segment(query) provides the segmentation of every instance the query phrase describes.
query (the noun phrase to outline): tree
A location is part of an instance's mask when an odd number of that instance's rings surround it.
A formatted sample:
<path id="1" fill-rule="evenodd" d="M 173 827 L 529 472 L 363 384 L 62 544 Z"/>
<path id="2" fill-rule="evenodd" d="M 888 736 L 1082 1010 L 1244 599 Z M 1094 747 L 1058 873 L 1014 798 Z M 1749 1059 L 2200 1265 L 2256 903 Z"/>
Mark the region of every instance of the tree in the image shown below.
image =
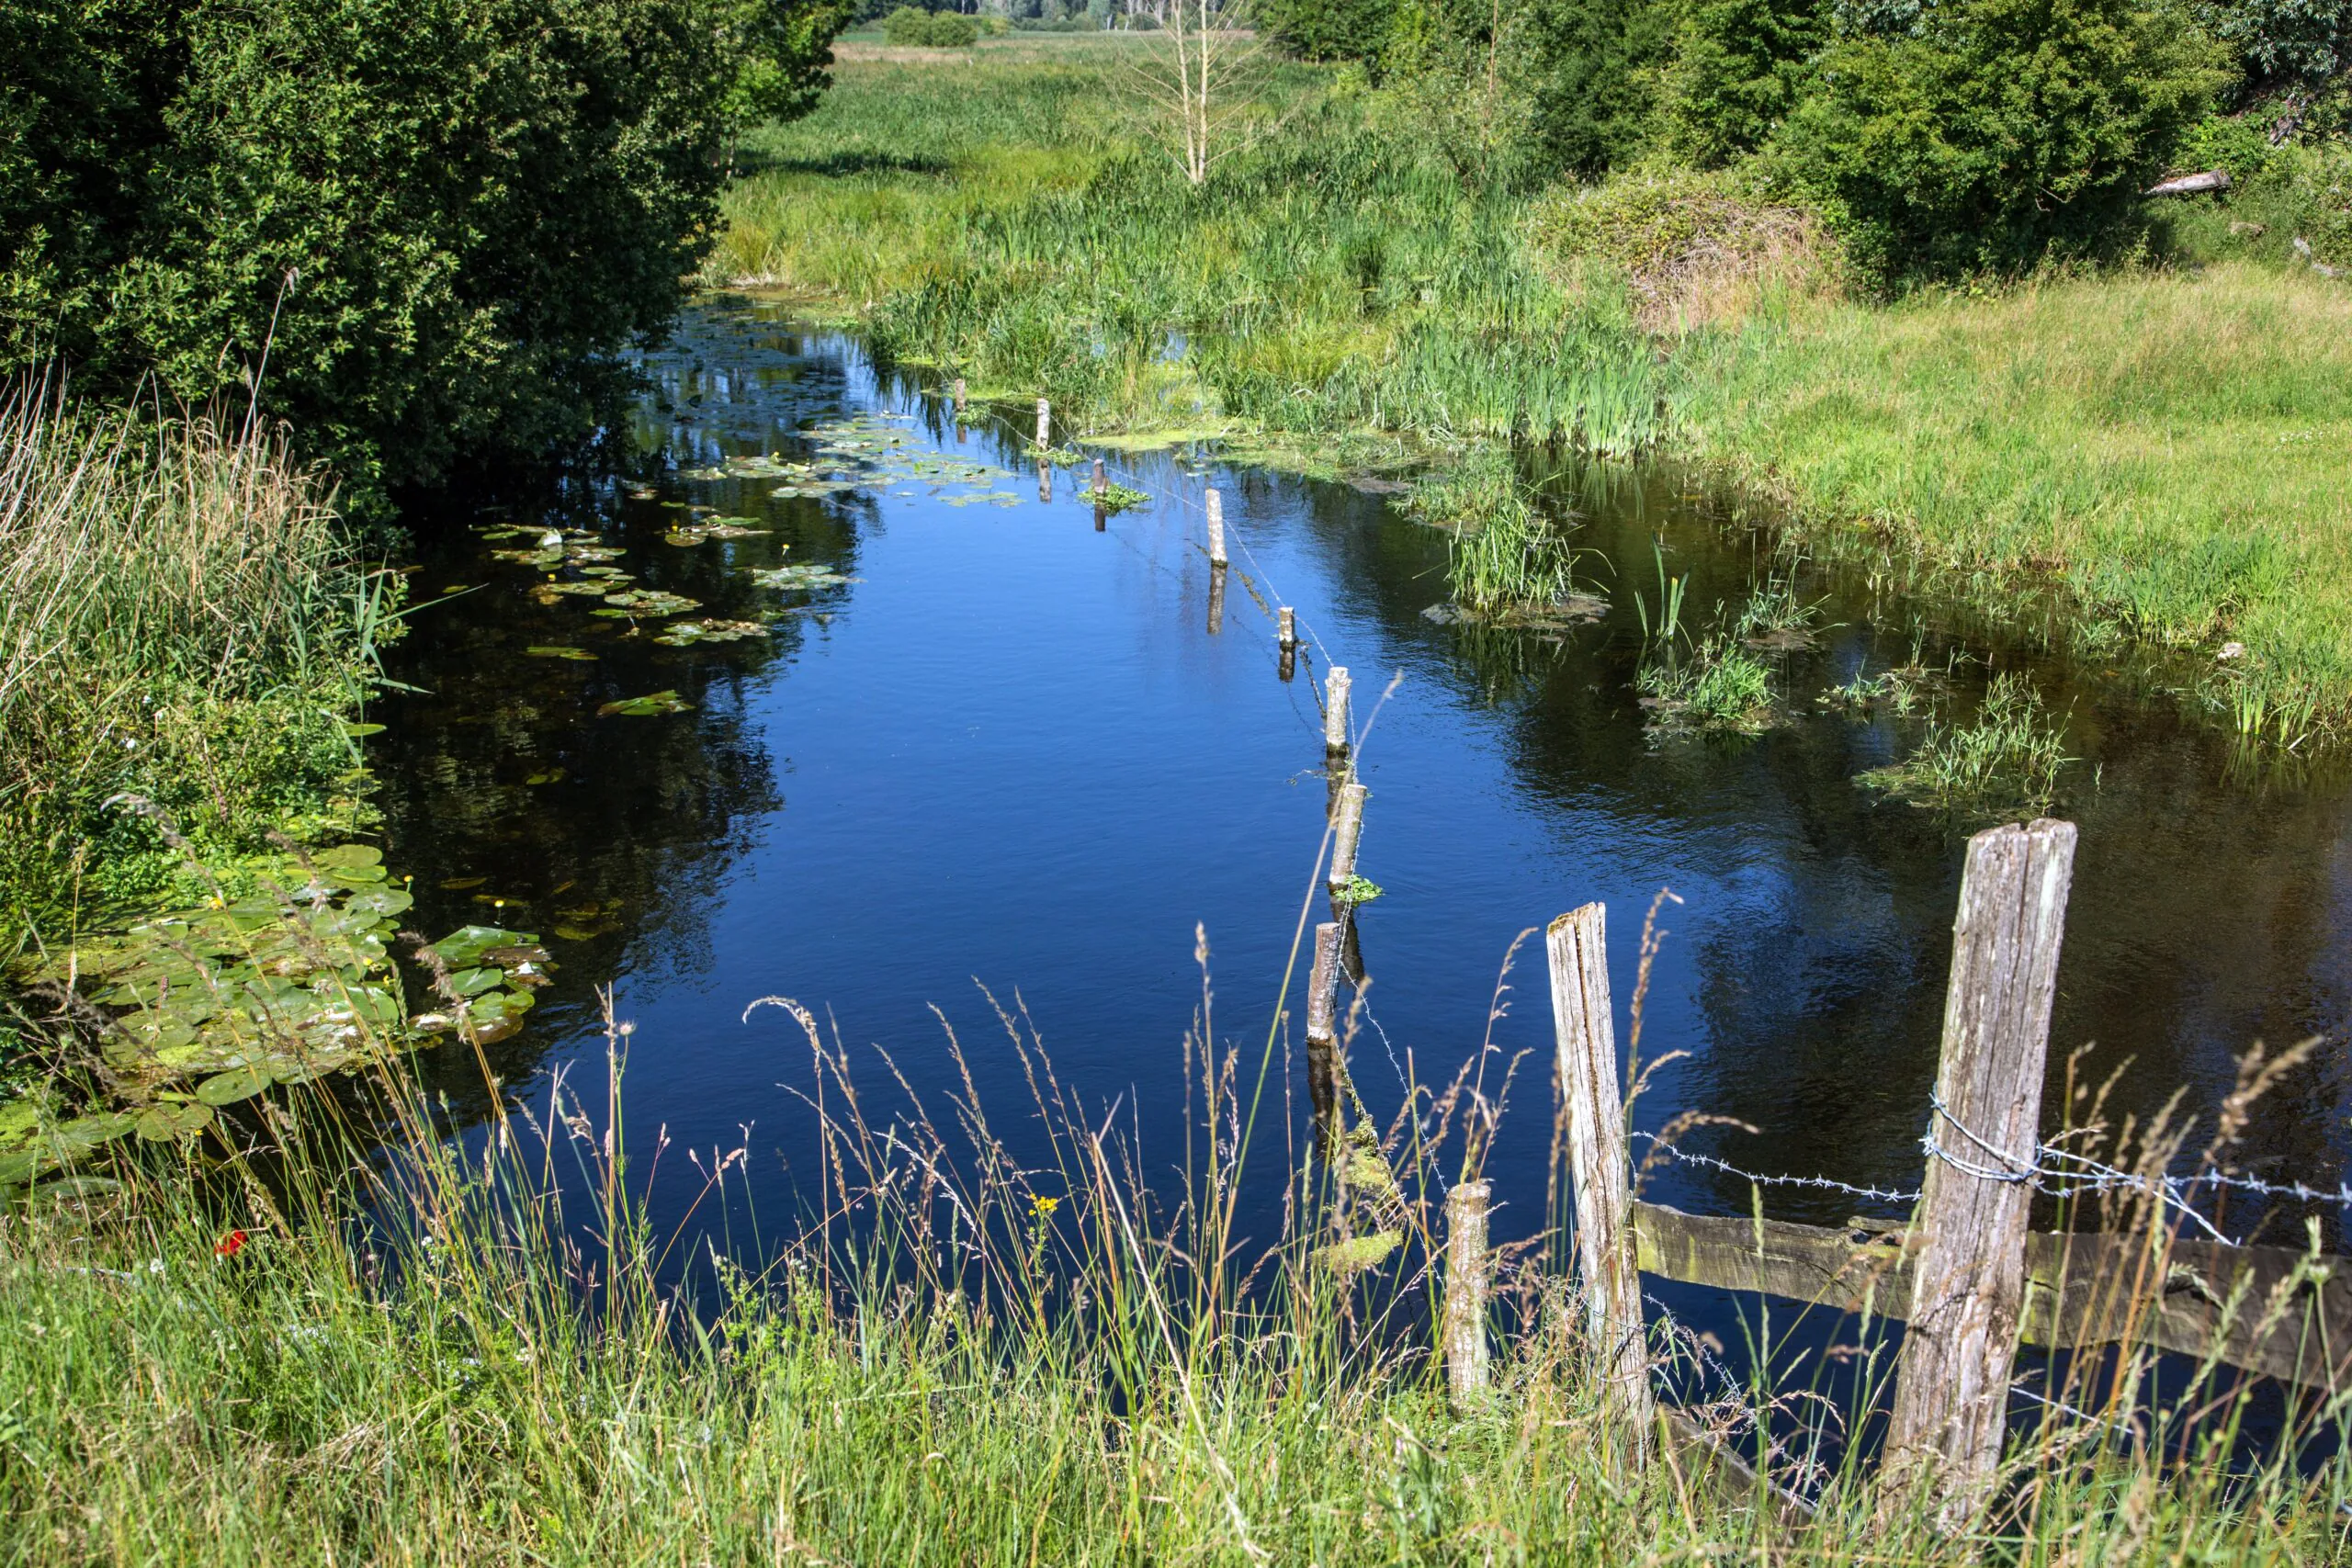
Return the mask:
<path id="1" fill-rule="evenodd" d="M 1668 141 L 1678 153 L 1702 167 L 1718 167 L 1761 146 L 1808 88 L 1815 56 L 1830 39 L 1830 7 L 1826 0 L 1697 0 L 1689 6 L 1677 34 L 1675 60 L 1666 73 Z"/>
<path id="2" fill-rule="evenodd" d="M 670 320 L 711 235 L 732 115 L 805 109 L 820 84 L 827 8 L 731 0 L 11 0 L 0 8 L 0 46 L 11 53 L 0 107 L 0 369 L 62 357 L 85 394 L 123 396 L 155 378 L 166 396 L 199 405 L 262 369 L 266 411 L 291 422 L 305 455 L 332 460 L 349 501 L 379 505 L 391 488 L 439 479 L 465 454 L 536 451 L 585 429 L 614 380 L 613 352 Z"/>
<path id="3" fill-rule="evenodd" d="M 1657 136 L 1660 73 L 1670 56 L 1677 13 L 1671 0 L 1531 0 L 1527 22 L 1534 124 L 1548 163 L 1566 172 L 1590 179 L 1633 161 Z"/>
<path id="4" fill-rule="evenodd" d="M 1945 0 L 1923 9 L 1910 32 L 1842 37 L 1821 56 L 1816 85 L 1782 125 L 1770 151 L 1782 175 L 1838 212 L 1863 261 L 1885 276 L 2026 267 L 2050 252 L 2087 253 L 2120 233 L 2179 137 L 2231 78 L 2222 50 L 2173 10 L 2130 0 Z"/>

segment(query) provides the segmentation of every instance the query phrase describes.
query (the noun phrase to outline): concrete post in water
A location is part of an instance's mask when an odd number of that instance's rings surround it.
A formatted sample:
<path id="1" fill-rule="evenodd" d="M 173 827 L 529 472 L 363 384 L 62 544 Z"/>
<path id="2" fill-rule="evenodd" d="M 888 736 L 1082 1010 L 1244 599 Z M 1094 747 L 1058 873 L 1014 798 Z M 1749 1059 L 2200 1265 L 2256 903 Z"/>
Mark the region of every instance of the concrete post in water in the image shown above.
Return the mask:
<path id="1" fill-rule="evenodd" d="M 1605 907 L 1595 901 L 1555 919 L 1547 930 L 1546 943 L 1560 1079 L 1564 1090 L 1579 1272 L 1588 1307 L 1589 1330 L 1609 1404 L 1623 1427 L 1627 1447 L 1637 1464 L 1646 1456 L 1655 1418 L 1632 1212 L 1631 1170 L 1605 949 Z"/>
<path id="2" fill-rule="evenodd" d="M 1969 842 L 1956 920 L 1939 1065 L 1930 1123 L 1931 1154 L 1912 1229 L 1913 1293 L 1887 1440 L 1888 1475 L 1929 1487 L 1940 1529 L 1965 1530 L 1989 1495 L 1999 1456 L 2024 1297 L 2026 1235 L 2033 1190 L 2023 1178 L 2038 1166 L 2040 1117 L 2049 1033 L 2076 833 L 2073 823 L 2043 819 L 1982 831 Z"/>
<path id="3" fill-rule="evenodd" d="M 1297 642 L 1295 635 L 1295 612 L 1291 607 L 1283 606 L 1278 609 L 1279 680 L 1288 682 L 1294 680 Z"/>
<path id="4" fill-rule="evenodd" d="M 1206 524 L 1210 561 L 1214 569 L 1224 569 L 1228 565 L 1225 544 L 1224 525 L 1220 492 L 1213 488 L 1206 491 Z"/>
<path id="5" fill-rule="evenodd" d="M 1050 447 L 1049 434 L 1049 401 L 1046 397 L 1039 397 L 1036 406 L 1036 445 L 1041 450 Z"/>
<path id="6" fill-rule="evenodd" d="M 1317 926 L 1313 961 L 1308 980 L 1307 1018 L 1306 1035 L 1310 1099 L 1319 1146 L 1327 1156 L 1336 1148 L 1340 1131 L 1338 1090 L 1342 1071 L 1336 1025 L 1336 1003 L 1340 941 L 1340 926 L 1334 921 Z"/>
<path id="7" fill-rule="evenodd" d="M 1457 1184 L 1447 1196 L 1447 1270 L 1442 1309 L 1442 1339 L 1451 1394 L 1457 1406 L 1476 1400 L 1487 1388 L 1489 1352 L 1486 1330 L 1489 1279 L 1487 1248 L 1490 1183 L 1466 1181 Z"/>

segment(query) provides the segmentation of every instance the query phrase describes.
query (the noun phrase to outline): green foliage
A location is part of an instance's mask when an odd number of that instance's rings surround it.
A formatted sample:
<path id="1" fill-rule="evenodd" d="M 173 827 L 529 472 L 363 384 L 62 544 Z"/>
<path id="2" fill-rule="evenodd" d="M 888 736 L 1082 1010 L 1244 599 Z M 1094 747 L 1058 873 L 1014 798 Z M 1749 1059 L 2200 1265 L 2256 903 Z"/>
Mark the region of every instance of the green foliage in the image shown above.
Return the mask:
<path id="1" fill-rule="evenodd" d="M 2132 212 L 2139 190 L 2163 171 L 2176 143 L 2229 78 L 2217 46 L 2169 9 L 2133 0 L 1959 0 L 1923 10 L 1914 29 L 1895 36 L 1845 36 L 1821 55 L 1818 87 L 1788 118 L 1774 140 L 1780 169 L 1798 186 L 1843 210 L 1850 237 L 1867 263 L 1887 277 L 2028 267 L 2047 254 L 2086 254 L 2113 240 Z"/>
<path id="2" fill-rule="evenodd" d="M 1857 781 L 1869 787 L 1924 804 L 1978 812 L 2044 809 L 2053 801 L 2059 776 L 2073 759 L 2065 755 L 2064 723 L 2050 714 L 2039 694 L 2022 676 L 2006 672 L 1995 676 L 1974 717 L 1965 725 L 1938 726 L 1905 762 L 1866 772 Z"/>
<path id="3" fill-rule="evenodd" d="M 1661 73 L 1671 59 L 1678 8 L 1672 0 L 1528 0 L 1525 43 L 1533 91 L 1535 132 L 1551 165 L 1585 179 L 1633 163 L 1657 139 Z"/>
<path id="4" fill-rule="evenodd" d="M 1399 0 L 1259 0 L 1250 12 L 1255 26 L 1286 52 L 1304 60 L 1376 62 L 1386 51 Z"/>
<path id="5" fill-rule="evenodd" d="M 1685 654 L 1663 640 L 1637 673 L 1636 685 L 1654 728 L 1662 733 L 1754 734 L 1765 728 L 1770 719 L 1772 694 L 1770 672 L 1762 662 L 1729 636 L 1705 637 Z"/>
<path id="6" fill-rule="evenodd" d="M 811 101 L 833 10 L 747 0 L 439 0 L 402 6 L 374 0 L 32 0 L 0 10 L 0 47 L 11 59 L 0 115 L 0 365 L 65 356 L 85 393 L 123 396 L 155 374 L 167 395 L 198 405 L 260 370 L 273 413 L 291 421 L 307 454 L 333 458 L 352 501 L 447 474 L 460 456 L 496 447 L 532 452 L 579 434 L 613 379 L 602 357 L 669 318 L 708 238 L 730 113 L 793 111 Z"/>
<path id="7" fill-rule="evenodd" d="M 272 832 L 304 840 L 347 829 L 367 817 L 345 719 L 362 701 L 400 579 L 364 570 L 316 476 L 294 466 L 277 433 L 203 419 L 159 423 L 74 409 L 24 389 L 0 406 L 0 958 L 36 929 L 52 941 L 92 919 L 195 896 L 153 818 L 108 804 L 129 795 L 152 802 L 208 857 L 223 863 L 263 849 Z"/>
<path id="8" fill-rule="evenodd" d="M 1815 56 L 1829 39 L 1829 0 L 1693 0 L 1683 14 L 1672 64 L 1667 73 L 1666 137 L 1674 152 L 1703 168 L 1717 167 L 1762 146 L 1810 85 Z"/>
<path id="9" fill-rule="evenodd" d="M 721 107 L 728 120 L 734 127 L 796 118 L 811 111 L 831 81 L 831 42 L 850 19 L 851 0 L 704 0 L 711 8 L 719 37 L 719 55 L 736 62 L 735 75 Z"/>
<path id="10" fill-rule="evenodd" d="M 2323 91 L 2352 73 L 2352 0 L 2196 0 L 2192 11 L 2203 28 L 2240 54 L 2249 80 L 2265 87 Z"/>
<path id="11" fill-rule="evenodd" d="M 900 47 L 969 48 L 977 42 L 980 31 L 976 20 L 956 12 L 926 10 L 902 5 L 885 19 L 885 35 L 890 44 Z"/>
<path id="12" fill-rule="evenodd" d="M 1506 452 L 1481 452 L 1419 482 L 1408 504 L 1415 518 L 1448 530 L 1449 578 L 1454 603 L 1472 612 L 1492 615 L 1528 605 L 1552 605 L 1571 594 L 1573 554 L 1554 525 L 1536 507 L 1511 456 Z"/>

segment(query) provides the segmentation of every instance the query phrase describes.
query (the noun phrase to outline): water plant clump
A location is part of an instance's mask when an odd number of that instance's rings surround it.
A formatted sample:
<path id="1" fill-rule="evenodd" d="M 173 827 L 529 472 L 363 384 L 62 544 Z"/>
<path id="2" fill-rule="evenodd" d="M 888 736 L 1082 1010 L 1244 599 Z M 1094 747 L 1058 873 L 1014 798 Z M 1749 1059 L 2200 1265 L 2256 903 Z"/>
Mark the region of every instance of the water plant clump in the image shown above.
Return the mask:
<path id="1" fill-rule="evenodd" d="M 1769 579 L 1752 592 L 1736 622 L 1732 635 L 1748 648 L 1762 651 L 1788 651 L 1811 646 L 1819 627 L 1820 605 L 1801 600 L 1792 580 L 1775 576 Z"/>
<path id="2" fill-rule="evenodd" d="M 1642 707 L 1651 715 L 1651 728 L 1657 733 L 1756 734 L 1770 726 L 1773 695 L 1770 671 L 1753 653 L 1732 635 L 1717 634 L 1700 640 L 1688 653 L 1678 655 L 1670 646 L 1660 648 L 1643 664 L 1635 679 Z"/>
<path id="3" fill-rule="evenodd" d="M 1448 531 L 1449 581 L 1454 604 L 1464 612 L 1491 617 L 1530 609 L 1541 610 L 1577 599 L 1572 572 L 1575 555 L 1555 522 L 1539 510 L 1507 451 L 1482 451 L 1418 482 L 1406 503 L 1412 516 Z"/>
<path id="4" fill-rule="evenodd" d="M 2073 759 L 2066 754 L 2064 720 L 2049 712 L 2038 691 L 2020 674 L 2007 671 L 1994 676 L 1973 717 L 1964 725 L 1936 724 L 1917 750 L 1902 762 L 1861 773 L 1856 781 L 1865 787 L 1920 804 L 1968 811 L 2040 810 L 2053 802 L 2061 775 Z"/>

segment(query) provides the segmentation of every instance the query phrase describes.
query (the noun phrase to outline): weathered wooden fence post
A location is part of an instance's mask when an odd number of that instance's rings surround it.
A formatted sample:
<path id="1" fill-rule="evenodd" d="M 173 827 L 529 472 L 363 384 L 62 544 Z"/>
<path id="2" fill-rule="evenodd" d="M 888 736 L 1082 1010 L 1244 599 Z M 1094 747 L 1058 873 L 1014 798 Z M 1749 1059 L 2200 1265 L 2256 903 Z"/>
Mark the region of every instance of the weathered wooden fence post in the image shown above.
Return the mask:
<path id="1" fill-rule="evenodd" d="M 1368 790 L 1363 784 L 1351 782 L 1340 787 L 1332 817 L 1333 842 L 1326 887 L 1334 921 L 1340 926 L 1342 967 L 1351 982 L 1361 985 L 1363 976 L 1360 939 L 1356 931 L 1352 886 Z"/>
<path id="2" fill-rule="evenodd" d="M 1278 641 L 1279 650 L 1278 673 L 1281 681 L 1287 682 L 1295 679 L 1296 642 L 1295 615 L 1291 607 L 1283 606 L 1278 609 Z"/>
<path id="3" fill-rule="evenodd" d="M 1107 494 L 1108 483 L 1104 460 L 1098 457 L 1092 459 L 1092 490 L 1098 499 Z"/>
<path id="4" fill-rule="evenodd" d="M 1049 448 L 1050 412 L 1048 399 L 1040 396 L 1036 404 L 1036 445 L 1042 451 Z"/>
<path id="5" fill-rule="evenodd" d="M 1486 1333 L 1489 1280 L 1487 1248 L 1490 1183 L 1466 1181 L 1457 1184 L 1447 1195 L 1447 1273 L 1442 1309 L 1442 1338 L 1451 1393 L 1456 1404 L 1467 1404 L 1485 1393 L 1488 1382 L 1489 1348 Z"/>
<path id="6" fill-rule="evenodd" d="M 1221 563 L 1213 564 L 1209 592 L 1206 632 L 1211 636 L 1221 635 L 1227 584 L 1227 568 Z"/>
<path id="7" fill-rule="evenodd" d="M 1228 563 L 1226 551 L 1224 524 L 1220 491 L 1211 487 L 1206 492 L 1206 525 L 1210 562 L 1214 569 L 1225 569 Z"/>
<path id="8" fill-rule="evenodd" d="M 1579 1265 L 1591 1338 L 1611 1403 L 1626 1428 L 1626 1444 L 1638 1463 L 1646 1454 L 1655 1419 L 1632 1211 L 1631 1166 L 1605 949 L 1605 906 L 1595 901 L 1553 920 L 1545 935 L 1560 1074 L 1564 1095 Z"/>
<path id="9" fill-rule="evenodd" d="M 1319 1147 L 1329 1156 L 1336 1147 L 1340 1134 L 1339 1091 L 1341 1072 L 1336 1021 L 1336 1003 L 1341 933 L 1336 921 L 1317 925 L 1308 986 L 1307 1018 L 1306 1035 L 1310 1097 Z"/>
<path id="10" fill-rule="evenodd" d="M 1969 843 L 1957 917 L 1930 1134 L 1933 1147 L 1911 1233 L 1915 1281 L 1888 1436 L 1889 1476 L 1929 1486 L 1941 1529 L 1963 1529 L 1987 1496 L 2000 1455 L 2024 1291 L 2026 1246 L 2048 1041 L 2076 831 L 2072 823 L 2042 819 L 1980 832 Z"/>

